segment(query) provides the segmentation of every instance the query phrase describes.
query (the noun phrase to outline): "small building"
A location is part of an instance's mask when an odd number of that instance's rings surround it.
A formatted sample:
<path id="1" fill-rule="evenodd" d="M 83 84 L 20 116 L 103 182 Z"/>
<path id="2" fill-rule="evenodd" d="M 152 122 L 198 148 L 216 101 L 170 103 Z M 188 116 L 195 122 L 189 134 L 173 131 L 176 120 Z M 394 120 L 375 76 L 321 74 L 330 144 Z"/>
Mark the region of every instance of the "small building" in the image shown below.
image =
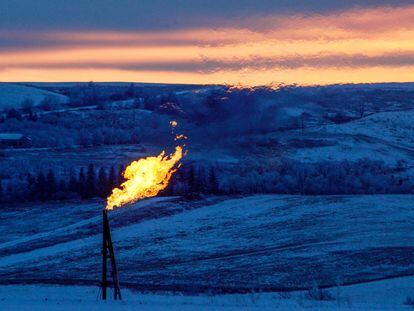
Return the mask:
<path id="1" fill-rule="evenodd" d="M 22 134 L 16 133 L 0 133 L 0 147 L 1 149 L 8 148 L 25 148 L 30 147 L 31 143 L 31 139 L 28 137 Z"/>

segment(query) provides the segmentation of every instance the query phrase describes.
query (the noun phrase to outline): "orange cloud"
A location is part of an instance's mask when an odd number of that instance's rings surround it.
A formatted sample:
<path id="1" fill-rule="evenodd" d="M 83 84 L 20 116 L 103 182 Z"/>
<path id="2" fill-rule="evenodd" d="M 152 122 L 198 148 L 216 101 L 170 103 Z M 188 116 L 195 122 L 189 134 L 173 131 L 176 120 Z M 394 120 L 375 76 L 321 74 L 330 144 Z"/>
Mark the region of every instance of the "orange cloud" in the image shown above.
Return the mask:
<path id="1" fill-rule="evenodd" d="M 150 32 L 91 32 L 16 32 L 12 33 L 0 32 L 0 67 L 0 81 L 6 81 L 90 81 L 125 81 L 197 83 L 235 83 L 249 81 L 249 85 L 275 82 L 310 84 L 321 84 L 355 82 L 400 82 L 413 81 L 414 51 L 414 6 L 392 8 L 356 9 L 324 15 L 303 15 L 250 17 L 241 28 L 196 29 Z"/>

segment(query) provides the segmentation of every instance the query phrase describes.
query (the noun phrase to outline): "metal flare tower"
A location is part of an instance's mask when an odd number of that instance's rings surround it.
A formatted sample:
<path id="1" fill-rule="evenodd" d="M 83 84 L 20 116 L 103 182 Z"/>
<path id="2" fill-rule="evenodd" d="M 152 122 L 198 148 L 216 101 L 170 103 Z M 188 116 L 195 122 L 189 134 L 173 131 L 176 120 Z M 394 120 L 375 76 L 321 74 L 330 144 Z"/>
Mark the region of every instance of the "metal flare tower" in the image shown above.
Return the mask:
<path id="1" fill-rule="evenodd" d="M 102 293 L 102 299 L 105 300 L 107 299 L 107 291 L 108 285 L 112 285 L 114 292 L 114 300 L 121 300 L 122 298 L 119 283 L 118 274 L 113 247 L 108 219 L 107 210 L 103 208 L 103 233 L 102 256 L 102 281 L 101 285 Z M 111 272 L 112 284 L 109 284 L 107 279 L 108 269 L 107 265 L 108 257 L 109 257 L 111 264 Z"/>

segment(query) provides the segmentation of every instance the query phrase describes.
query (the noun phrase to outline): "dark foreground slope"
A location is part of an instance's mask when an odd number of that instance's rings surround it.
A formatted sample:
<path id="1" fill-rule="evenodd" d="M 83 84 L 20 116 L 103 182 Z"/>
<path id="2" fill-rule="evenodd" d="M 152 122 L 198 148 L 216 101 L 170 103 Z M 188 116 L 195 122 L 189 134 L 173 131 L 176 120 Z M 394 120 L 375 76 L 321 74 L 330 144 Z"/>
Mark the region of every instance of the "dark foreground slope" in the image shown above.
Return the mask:
<path id="1" fill-rule="evenodd" d="M 241 291 L 256 288 L 268 290 L 302 288 L 316 282 L 322 285 L 344 284 L 414 274 L 414 236 L 412 223 L 414 219 L 414 196 L 321 196 L 310 197 L 269 195 L 240 198 L 211 198 L 200 201 L 186 201 L 175 198 L 155 198 L 109 213 L 121 280 L 126 285 L 143 286 L 149 289 L 167 289 L 193 291 L 214 288 L 218 290 Z M 100 277 L 101 223 L 102 202 L 80 203 L 11 207 L 5 208 L 0 217 L 0 278 L 2 283 L 41 282 L 60 283 L 97 283 Z"/>

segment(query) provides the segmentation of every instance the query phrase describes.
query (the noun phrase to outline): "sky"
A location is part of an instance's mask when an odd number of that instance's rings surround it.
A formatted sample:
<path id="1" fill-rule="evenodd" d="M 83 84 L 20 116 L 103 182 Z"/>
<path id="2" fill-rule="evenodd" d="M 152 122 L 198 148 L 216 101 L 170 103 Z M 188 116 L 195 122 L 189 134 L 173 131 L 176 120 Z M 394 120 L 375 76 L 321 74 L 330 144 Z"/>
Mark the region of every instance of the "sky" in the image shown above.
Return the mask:
<path id="1" fill-rule="evenodd" d="M 94 0 L 1 0 L 0 5 L 0 82 L 42 81 L 53 82 L 63 81 L 122 81 L 168 83 L 229 84 L 259 85 L 276 83 L 316 85 L 321 84 L 390 82 L 414 82 L 414 1 L 305 0 L 301 1 L 273 0 Z"/>

